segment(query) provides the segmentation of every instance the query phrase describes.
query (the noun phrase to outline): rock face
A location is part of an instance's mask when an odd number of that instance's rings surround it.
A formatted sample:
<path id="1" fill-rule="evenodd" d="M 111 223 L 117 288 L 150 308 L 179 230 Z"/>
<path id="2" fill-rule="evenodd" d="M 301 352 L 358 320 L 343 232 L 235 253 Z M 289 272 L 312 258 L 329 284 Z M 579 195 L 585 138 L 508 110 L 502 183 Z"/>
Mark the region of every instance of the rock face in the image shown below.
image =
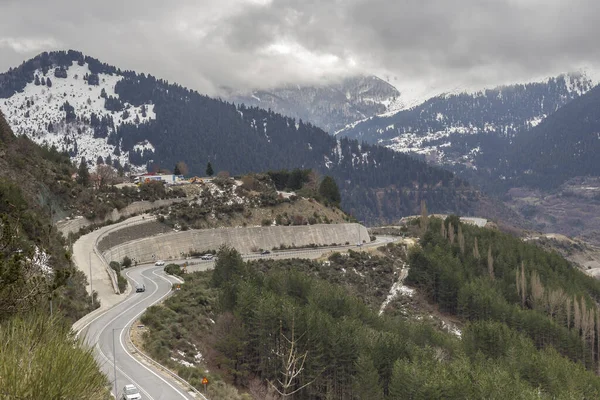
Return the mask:
<path id="1" fill-rule="evenodd" d="M 256 90 L 249 92 L 230 92 L 226 95 L 227 99 L 234 102 L 270 110 L 308 122 L 321 128 L 329 133 L 333 133 L 357 121 L 388 112 L 399 105 L 401 100 L 401 94 L 397 89 L 385 81 L 375 76 L 358 76 L 344 79 L 338 82 L 321 85 L 307 86 L 290 85 L 269 90 Z"/>
<path id="2" fill-rule="evenodd" d="M 355 244 L 359 241 L 370 241 L 367 229 L 359 224 L 351 223 L 349 224 L 322 224 L 306 226 L 283 226 L 240 228 L 228 228 L 201 230 L 194 230 L 160 235 L 119 245 L 104 253 L 107 260 L 121 260 L 126 256 L 142 263 L 160 259 L 165 260 L 181 258 L 181 252 L 186 253 L 192 250 L 201 252 L 212 249 L 218 249 L 220 245 L 227 244 L 233 247 L 243 254 L 250 253 L 260 248 L 269 250 L 282 245 L 299 247 L 312 244 L 323 245 L 351 243 Z"/>

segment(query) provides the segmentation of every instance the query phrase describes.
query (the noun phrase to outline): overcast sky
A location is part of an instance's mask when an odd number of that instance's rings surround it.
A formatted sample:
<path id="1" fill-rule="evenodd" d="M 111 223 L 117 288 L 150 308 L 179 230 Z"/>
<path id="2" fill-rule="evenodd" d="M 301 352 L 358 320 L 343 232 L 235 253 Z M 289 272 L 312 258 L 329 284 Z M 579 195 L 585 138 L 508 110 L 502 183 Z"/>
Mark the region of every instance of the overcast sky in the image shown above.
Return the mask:
<path id="1" fill-rule="evenodd" d="M 0 0 L 0 70 L 4 71 L 43 51 L 62 49 L 76 49 L 117 67 L 149 73 L 210 94 L 223 84 L 234 88 L 275 86 L 286 82 L 306 82 L 357 73 L 372 73 L 390 80 L 397 88 L 472 88 L 535 79 L 588 66 L 597 71 L 600 64 L 600 48 L 596 43 L 600 33 L 600 2 L 596 0 L 240 0 L 112 0 L 94 1 L 72 0 Z"/>

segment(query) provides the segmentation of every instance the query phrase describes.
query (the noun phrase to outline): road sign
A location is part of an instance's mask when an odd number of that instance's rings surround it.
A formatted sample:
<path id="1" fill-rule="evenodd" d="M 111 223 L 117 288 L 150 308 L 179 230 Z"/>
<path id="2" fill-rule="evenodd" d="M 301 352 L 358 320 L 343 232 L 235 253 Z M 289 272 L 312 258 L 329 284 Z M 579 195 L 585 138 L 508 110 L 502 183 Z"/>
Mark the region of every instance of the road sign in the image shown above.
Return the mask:
<path id="1" fill-rule="evenodd" d="M 203 385 L 207 385 L 209 382 L 207 378 L 205 377 L 203 377 L 202 382 Z"/>

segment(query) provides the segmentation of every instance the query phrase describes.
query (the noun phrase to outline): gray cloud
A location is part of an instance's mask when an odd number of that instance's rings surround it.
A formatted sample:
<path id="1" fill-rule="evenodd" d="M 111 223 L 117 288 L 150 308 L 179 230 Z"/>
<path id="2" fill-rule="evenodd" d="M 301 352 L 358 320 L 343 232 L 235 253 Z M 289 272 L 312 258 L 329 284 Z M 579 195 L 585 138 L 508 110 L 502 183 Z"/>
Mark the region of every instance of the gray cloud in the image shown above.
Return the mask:
<path id="1" fill-rule="evenodd" d="M 308 82 L 359 72 L 395 76 L 400 90 L 405 86 L 476 87 L 533 79 L 573 70 L 584 65 L 597 69 L 600 65 L 600 52 L 594 42 L 599 33 L 600 4 L 595 0 L 459 0 L 235 0 L 175 0 L 170 2 L 147 0 L 89 2 L 60 0 L 51 2 L 36 0 L 0 0 L 0 69 L 5 70 L 42 51 L 73 48 L 122 68 L 150 73 L 208 93 L 215 93 L 218 87 L 267 87 L 289 82 Z"/>

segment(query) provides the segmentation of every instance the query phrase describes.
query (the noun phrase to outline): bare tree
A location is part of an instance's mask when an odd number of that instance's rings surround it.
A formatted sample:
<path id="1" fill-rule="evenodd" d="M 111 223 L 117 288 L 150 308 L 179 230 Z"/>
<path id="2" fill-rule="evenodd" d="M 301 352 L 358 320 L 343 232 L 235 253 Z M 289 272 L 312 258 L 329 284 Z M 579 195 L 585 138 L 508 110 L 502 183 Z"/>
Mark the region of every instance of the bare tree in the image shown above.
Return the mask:
<path id="1" fill-rule="evenodd" d="M 465 241 L 461 226 L 459 223 L 458 230 L 458 241 L 462 256 L 463 255 L 465 254 Z"/>
<path id="2" fill-rule="evenodd" d="M 454 227 L 451 222 L 449 222 L 448 229 L 448 235 L 450 243 L 450 244 L 454 244 L 455 235 L 454 228 Z"/>
<path id="3" fill-rule="evenodd" d="M 567 298 L 565 304 L 566 312 L 567 324 L 567 328 L 570 329 L 571 329 L 572 309 L 572 302 L 571 298 Z"/>
<path id="4" fill-rule="evenodd" d="M 117 177 L 117 173 L 115 169 L 111 166 L 104 164 L 99 164 L 96 168 L 95 176 L 94 177 L 96 180 L 98 188 L 102 188 L 106 186 L 115 184 Z"/>
<path id="5" fill-rule="evenodd" d="M 174 172 L 177 176 L 178 175 L 187 175 L 189 171 L 189 169 L 186 163 L 182 161 L 181 161 L 177 163 Z M 180 174 L 176 174 L 175 172 L 178 171 L 179 173 Z"/>
<path id="6" fill-rule="evenodd" d="M 424 235 L 428 228 L 429 219 L 428 216 L 426 204 L 425 200 L 421 200 L 421 225 L 422 235 L 423 233 Z"/>
<path id="7" fill-rule="evenodd" d="M 446 230 L 444 221 L 442 220 L 440 231 L 440 233 L 443 238 L 447 238 L 447 232 Z"/>
<path id="8" fill-rule="evenodd" d="M 581 328 L 581 313 L 578 299 L 574 298 L 573 302 L 574 314 L 573 326 L 578 333 Z"/>
<path id="9" fill-rule="evenodd" d="M 536 271 L 532 271 L 530 280 L 531 290 L 531 298 L 534 308 L 538 308 L 543 306 L 544 302 L 544 293 L 545 291 L 540 279 Z"/>
<path id="10" fill-rule="evenodd" d="M 284 398 L 289 397 L 313 383 L 314 380 L 298 387 L 294 388 L 299 377 L 304 370 L 304 365 L 309 352 L 299 353 L 298 347 L 298 343 L 302 336 L 296 338 L 295 333 L 295 323 L 292 318 L 291 337 L 284 335 L 282 325 L 280 329 L 280 335 L 283 340 L 281 348 L 275 353 L 281 360 L 281 364 L 282 368 L 280 372 L 282 378 L 278 378 L 276 383 L 268 381 L 269 385 Z"/>
<path id="11" fill-rule="evenodd" d="M 476 236 L 474 240 L 473 254 L 475 259 L 478 260 L 480 259 L 480 255 L 478 247 L 478 241 Z"/>
<path id="12" fill-rule="evenodd" d="M 492 255 L 491 244 L 488 248 L 488 256 L 487 260 L 488 266 L 488 273 L 491 279 L 493 279 L 495 278 L 494 273 L 494 261 Z"/>
<path id="13" fill-rule="evenodd" d="M 562 307 L 567 298 L 565 292 L 560 288 L 553 290 L 549 290 L 547 296 L 547 310 L 549 315 L 553 318 L 557 317 L 558 312 Z"/>

